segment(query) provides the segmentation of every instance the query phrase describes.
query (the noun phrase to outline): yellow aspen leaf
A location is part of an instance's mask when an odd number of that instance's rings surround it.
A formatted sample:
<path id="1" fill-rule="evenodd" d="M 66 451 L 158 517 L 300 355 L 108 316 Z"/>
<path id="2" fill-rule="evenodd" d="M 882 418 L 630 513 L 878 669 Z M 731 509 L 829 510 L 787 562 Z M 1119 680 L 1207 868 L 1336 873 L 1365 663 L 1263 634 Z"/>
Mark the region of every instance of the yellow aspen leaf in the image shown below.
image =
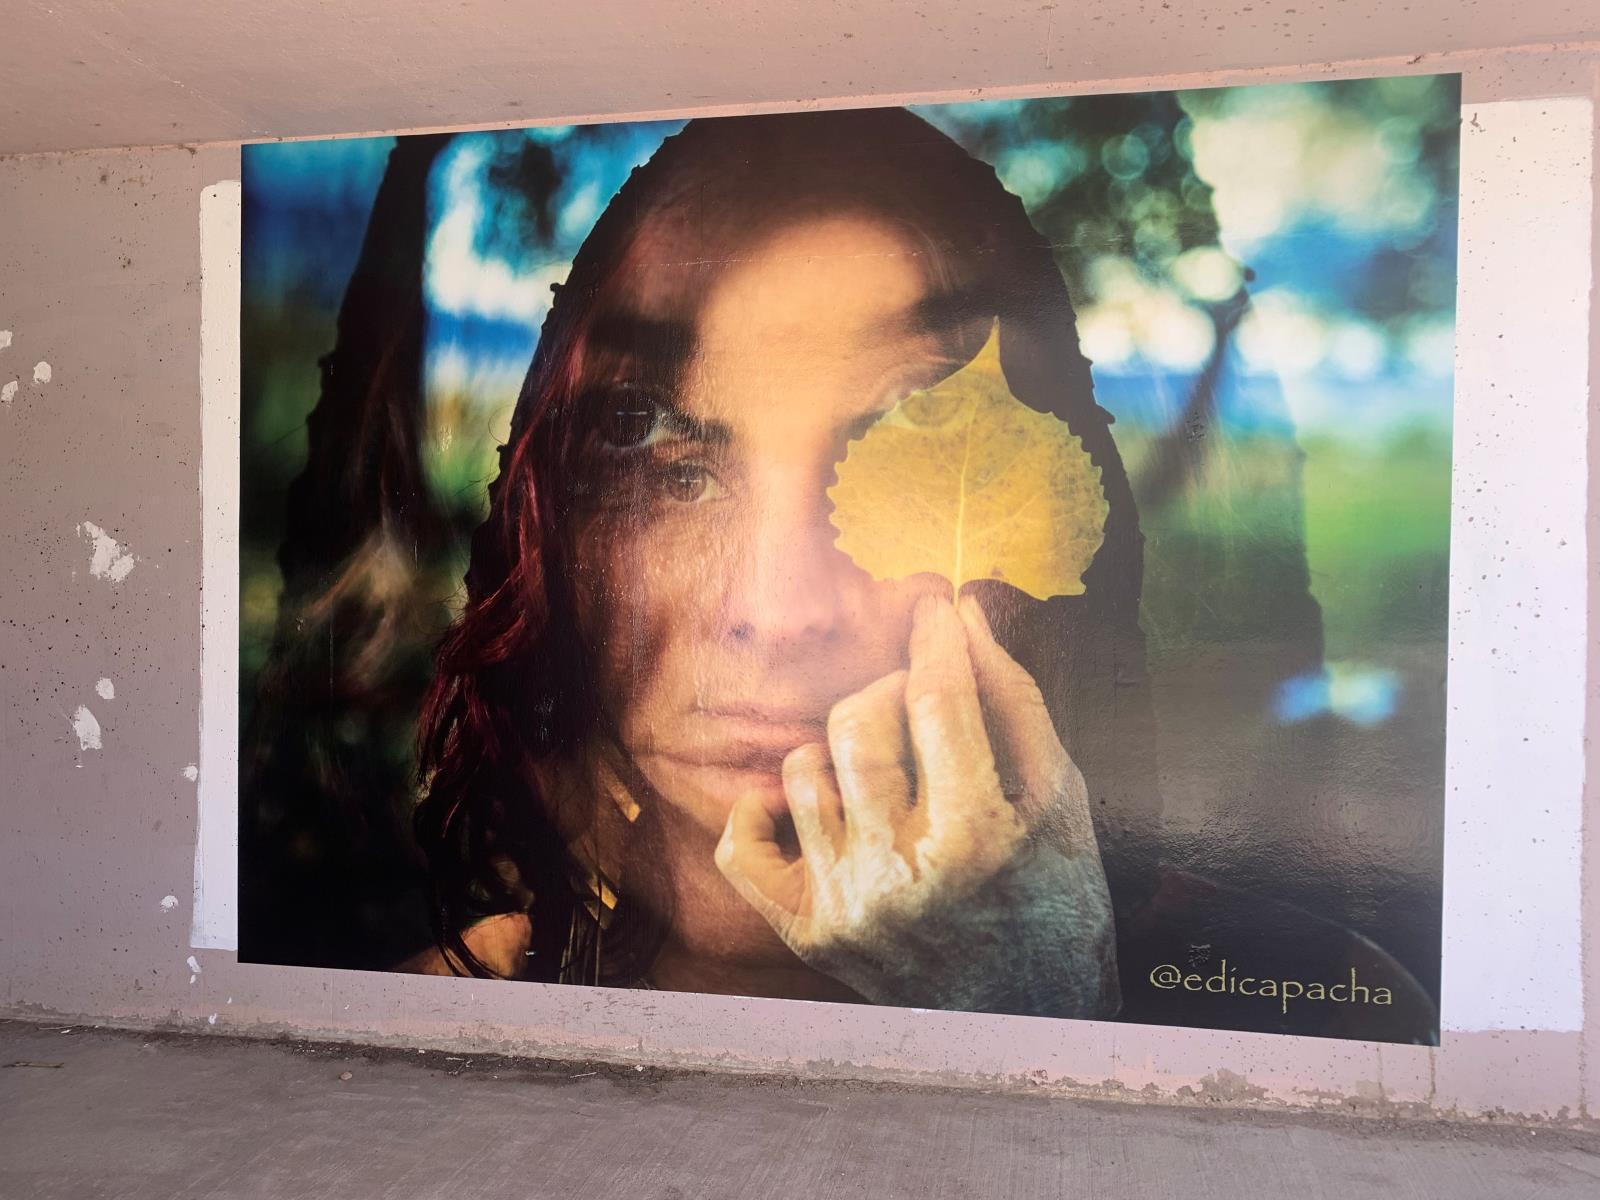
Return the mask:
<path id="1" fill-rule="evenodd" d="M 1102 543 L 1108 510 L 1099 470 L 1063 420 L 1029 408 L 1012 395 L 1000 364 L 998 321 L 983 347 L 972 360 L 935 386 L 909 394 L 849 445 L 829 494 L 838 547 L 877 581 L 930 572 L 947 577 L 956 593 L 970 580 L 1001 580 L 1038 599 L 1083 593 L 1082 575 Z"/>

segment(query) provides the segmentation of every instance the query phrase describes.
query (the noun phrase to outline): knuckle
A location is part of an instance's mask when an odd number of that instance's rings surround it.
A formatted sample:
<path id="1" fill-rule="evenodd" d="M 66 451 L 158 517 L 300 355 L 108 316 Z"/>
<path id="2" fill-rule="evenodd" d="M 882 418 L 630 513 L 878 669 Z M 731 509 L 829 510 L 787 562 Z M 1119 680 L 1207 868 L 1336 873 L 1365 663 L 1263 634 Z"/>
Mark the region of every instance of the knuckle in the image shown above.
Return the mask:
<path id="1" fill-rule="evenodd" d="M 784 758 L 782 764 L 782 773 L 785 780 L 793 780 L 811 777 L 825 769 L 829 761 L 827 749 L 819 743 L 805 743 L 790 751 Z"/>
<path id="2" fill-rule="evenodd" d="M 827 731 L 829 743 L 835 747 L 852 746 L 867 739 L 874 725 L 873 714 L 865 701 L 859 696 L 851 696 L 837 703 L 828 716 Z"/>
<path id="3" fill-rule="evenodd" d="M 827 731 L 830 743 L 871 738 L 895 721 L 897 708 L 905 687 L 905 674 L 903 670 L 881 679 L 864 690 L 845 697 L 834 705 L 828 716 Z"/>
<path id="4" fill-rule="evenodd" d="M 908 789 L 907 771 L 898 761 L 885 758 L 873 758 L 851 764 L 851 775 L 871 792 L 876 793 Z"/>
<path id="5" fill-rule="evenodd" d="M 1086 804 L 1088 800 L 1088 792 L 1087 783 L 1081 771 L 1073 761 L 1063 753 L 1056 794 L 1076 802 Z"/>
<path id="6" fill-rule="evenodd" d="M 882 678 L 860 694 L 861 698 L 869 702 L 874 710 L 882 713 L 887 716 L 892 716 L 898 713 L 903 702 L 909 679 L 909 672 L 903 668 Z"/>
<path id="7" fill-rule="evenodd" d="M 1009 673 L 1002 685 L 1014 705 L 1032 710 L 1047 712 L 1048 708 L 1042 689 L 1030 674 L 1018 667 L 1013 673 Z"/>
<path id="8" fill-rule="evenodd" d="M 1026 837 L 1026 825 L 1015 806 L 998 793 L 972 813 L 966 832 L 975 850 L 1008 852 Z"/>
<path id="9" fill-rule="evenodd" d="M 996 851 L 1008 859 L 1016 854 L 1027 843 L 1029 830 L 1027 824 L 1014 807 L 1005 804 L 1003 813 L 997 814 L 991 825 L 991 843 Z"/>
<path id="10" fill-rule="evenodd" d="M 928 672 L 914 678 L 907 683 L 905 702 L 908 714 L 915 720 L 938 716 L 947 705 L 955 692 L 954 682 L 948 674 Z"/>
<path id="11" fill-rule="evenodd" d="M 892 779 L 902 771 L 902 751 L 899 737 L 892 739 L 882 736 L 856 736 L 841 734 L 831 743 L 835 769 L 853 778 L 867 780 Z"/>
<path id="12" fill-rule="evenodd" d="M 1087 813 L 1089 801 L 1087 784 L 1080 770 L 1064 752 L 1048 765 L 1042 788 L 1043 794 L 1030 797 L 1032 804 L 1065 817 L 1080 812 Z"/>

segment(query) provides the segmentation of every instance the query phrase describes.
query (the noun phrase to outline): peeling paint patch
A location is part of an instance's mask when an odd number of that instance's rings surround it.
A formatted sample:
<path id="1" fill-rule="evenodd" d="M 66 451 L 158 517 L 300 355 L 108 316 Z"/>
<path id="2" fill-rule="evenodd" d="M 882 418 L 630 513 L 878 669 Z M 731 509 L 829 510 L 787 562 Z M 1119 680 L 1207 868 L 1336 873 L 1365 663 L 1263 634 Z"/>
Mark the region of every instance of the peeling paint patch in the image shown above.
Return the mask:
<path id="1" fill-rule="evenodd" d="M 0 330 L 0 349 L 6 349 L 12 344 L 13 334 L 11 330 Z"/>
<path id="2" fill-rule="evenodd" d="M 218 1014 L 214 1012 L 208 1016 L 208 1025 L 214 1026 L 217 1022 Z"/>
<path id="3" fill-rule="evenodd" d="M 8 406 L 11 404 L 19 388 L 19 382 L 14 379 L 0 386 L 0 404 Z"/>
<path id="4" fill-rule="evenodd" d="M 193 974 L 198 975 L 202 973 L 202 968 L 197 959 L 194 955 L 190 955 L 185 962 Z"/>
<path id="5" fill-rule="evenodd" d="M 52 366 L 46 361 L 40 360 L 33 369 L 33 383 L 38 384 L 45 384 L 50 382 L 52 377 Z"/>
<path id="6" fill-rule="evenodd" d="M 71 721 L 74 732 L 78 738 L 81 750 L 98 750 L 102 748 L 101 728 L 97 719 L 87 707 L 79 705 Z"/>
<path id="7" fill-rule="evenodd" d="M 92 540 L 93 548 L 89 569 L 92 576 L 109 581 L 114 584 L 122 582 L 132 571 L 136 563 L 136 557 L 98 525 L 85 521 L 78 526 L 79 535 Z"/>
<path id="8" fill-rule="evenodd" d="M 95 683 L 95 691 L 102 699 L 111 700 L 115 698 L 115 688 L 112 680 L 103 676 Z"/>
<path id="9" fill-rule="evenodd" d="M 163 911 L 169 912 L 176 908 L 178 902 L 175 895 L 169 894 L 161 899 L 160 906 Z"/>
<path id="10" fill-rule="evenodd" d="M 198 779 L 199 773 L 197 765 L 193 763 L 189 763 L 183 770 L 183 776 L 188 780 L 192 782 Z"/>

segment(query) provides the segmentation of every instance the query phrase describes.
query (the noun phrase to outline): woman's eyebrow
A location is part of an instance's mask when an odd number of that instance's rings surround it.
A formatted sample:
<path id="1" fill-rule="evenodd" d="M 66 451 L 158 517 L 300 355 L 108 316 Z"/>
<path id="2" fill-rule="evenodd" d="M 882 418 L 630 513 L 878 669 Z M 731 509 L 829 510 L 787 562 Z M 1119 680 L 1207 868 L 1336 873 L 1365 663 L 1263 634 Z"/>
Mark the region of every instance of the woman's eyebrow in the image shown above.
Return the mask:
<path id="1" fill-rule="evenodd" d="M 733 440 L 732 430 L 725 422 L 704 419 L 688 413 L 670 398 L 660 397 L 654 399 L 658 409 L 675 434 L 685 440 L 707 445 L 729 445 Z"/>
<path id="2" fill-rule="evenodd" d="M 588 331 L 588 338 L 597 348 L 614 353 L 624 354 L 647 363 L 656 368 L 669 370 L 692 358 L 696 339 L 693 324 L 667 318 L 655 318 L 636 313 L 614 311 L 596 316 Z"/>
<path id="3" fill-rule="evenodd" d="M 696 337 L 693 325 L 687 322 L 623 311 L 614 311 L 598 315 L 588 329 L 588 339 L 594 347 L 627 363 L 630 375 L 662 381 L 671 380 L 681 375 L 694 353 Z M 730 426 L 720 421 L 703 419 L 688 412 L 666 391 L 650 393 L 650 401 L 679 438 L 707 445 L 727 445 L 733 440 Z"/>

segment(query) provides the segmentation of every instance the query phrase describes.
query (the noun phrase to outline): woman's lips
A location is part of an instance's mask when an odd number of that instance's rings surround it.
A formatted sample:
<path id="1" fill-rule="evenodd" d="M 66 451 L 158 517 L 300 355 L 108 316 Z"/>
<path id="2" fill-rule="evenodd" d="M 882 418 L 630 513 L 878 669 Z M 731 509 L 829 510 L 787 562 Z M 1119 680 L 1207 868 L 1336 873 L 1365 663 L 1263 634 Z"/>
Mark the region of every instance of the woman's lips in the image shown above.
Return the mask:
<path id="1" fill-rule="evenodd" d="M 700 710 L 669 744 L 658 743 L 652 747 L 652 754 L 678 770 L 687 769 L 714 778 L 721 787 L 758 794 L 777 812 L 786 808 L 782 788 L 782 765 L 786 756 L 801 745 L 826 742 L 826 719 L 789 717 L 782 720 L 769 720 L 743 712 Z"/>
<path id="2" fill-rule="evenodd" d="M 690 765 L 714 766 L 779 774 L 785 757 L 800 745 L 825 741 L 825 726 L 820 722 L 773 723 L 739 718 L 714 718 L 695 722 L 692 730 L 671 748 L 662 748 L 667 756 Z"/>

